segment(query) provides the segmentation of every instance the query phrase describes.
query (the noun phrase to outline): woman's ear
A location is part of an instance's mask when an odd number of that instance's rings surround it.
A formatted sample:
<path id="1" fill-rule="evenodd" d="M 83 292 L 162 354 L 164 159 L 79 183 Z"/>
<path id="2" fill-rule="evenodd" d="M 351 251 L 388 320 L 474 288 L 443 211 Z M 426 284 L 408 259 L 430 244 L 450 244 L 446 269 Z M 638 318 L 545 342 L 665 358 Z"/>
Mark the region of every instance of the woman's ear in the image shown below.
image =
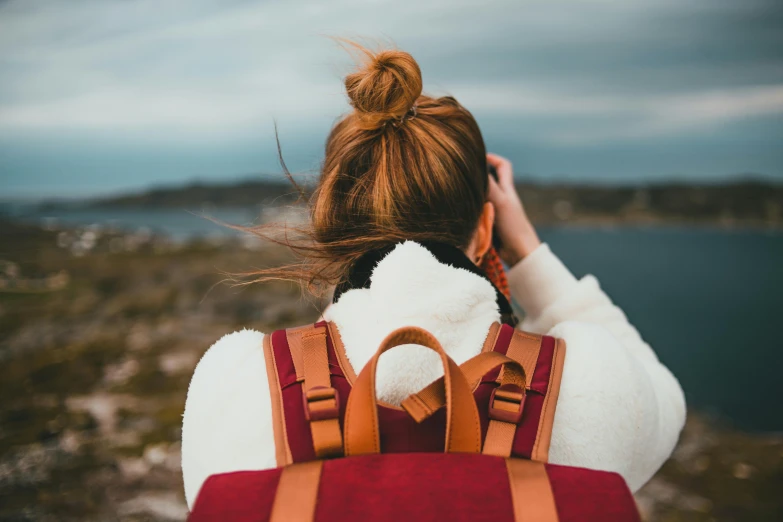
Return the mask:
<path id="1" fill-rule="evenodd" d="M 485 202 L 472 243 L 472 260 L 478 264 L 491 247 L 492 243 L 492 236 L 495 213 L 493 204 L 490 202 Z"/>

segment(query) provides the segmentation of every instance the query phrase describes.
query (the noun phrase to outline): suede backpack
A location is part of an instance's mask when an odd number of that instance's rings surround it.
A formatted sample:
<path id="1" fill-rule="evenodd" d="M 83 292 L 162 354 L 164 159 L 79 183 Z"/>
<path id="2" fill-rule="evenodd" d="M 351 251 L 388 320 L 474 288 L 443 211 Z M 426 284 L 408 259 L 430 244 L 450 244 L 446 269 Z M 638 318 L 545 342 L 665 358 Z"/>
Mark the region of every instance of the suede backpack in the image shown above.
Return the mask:
<path id="1" fill-rule="evenodd" d="M 278 469 L 231 472 L 210 476 L 202 486 L 190 516 L 190 521 L 301 521 L 305 522 L 410 521 L 574 522 L 578 521 L 639 522 L 639 515 L 632 495 L 621 476 L 615 473 L 548 464 L 548 450 L 565 353 L 563 340 L 518 331 L 507 325 L 493 324 L 481 353 L 458 367 L 430 332 L 411 326 L 392 331 L 357 377 L 352 371 L 335 325 L 323 322 L 299 328 L 279 331 L 265 337 L 264 348 L 271 394 Z M 379 355 L 403 344 L 417 344 L 439 354 L 445 375 L 396 406 L 377 402 L 375 378 Z"/>

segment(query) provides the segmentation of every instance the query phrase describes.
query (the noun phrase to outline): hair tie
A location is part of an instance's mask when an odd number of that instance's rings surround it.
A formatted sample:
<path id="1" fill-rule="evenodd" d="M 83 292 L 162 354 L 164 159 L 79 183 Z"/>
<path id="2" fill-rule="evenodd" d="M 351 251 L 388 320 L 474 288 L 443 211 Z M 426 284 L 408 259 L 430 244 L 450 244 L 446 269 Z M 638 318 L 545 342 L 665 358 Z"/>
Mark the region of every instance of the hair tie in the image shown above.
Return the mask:
<path id="1" fill-rule="evenodd" d="M 418 104 L 414 103 L 406 114 L 405 114 L 398 119 L 391 122 L 394 127 L 397 128 L 408 120 L 415 118 L 417 115 L 417 105 Z"/>

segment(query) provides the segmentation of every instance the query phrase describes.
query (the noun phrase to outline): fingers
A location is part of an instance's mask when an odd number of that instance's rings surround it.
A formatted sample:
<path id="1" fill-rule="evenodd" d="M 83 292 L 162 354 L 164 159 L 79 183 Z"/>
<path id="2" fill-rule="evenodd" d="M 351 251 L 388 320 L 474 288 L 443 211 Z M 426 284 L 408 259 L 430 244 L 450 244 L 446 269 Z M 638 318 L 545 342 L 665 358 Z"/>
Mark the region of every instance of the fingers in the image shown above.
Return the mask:
<path id="1" fill-rule="evenodd" d="M 503 197 L 502 190 L 498 184 L 492 176 L 489 176 L 489 186 L 488 197 L 489 201 L 493 202 L 497 202 Z"/>
<path id="2" fill-rule="evenodd" d="M 487 156 L 487 161 L 492 165 L 497 168 L 504 162 L 505 162 L 509 161 L 507 159 L 503 157 L 493 153 L 487 153 L 486 158 Z"/>
<path id="3" fill-rule="evenodd" d="M 511 162 L 507 159 L 501 156 L 491 153 L 487 153 L 487 160 L 495 168 L 498 174 L 498 180 L 501 187 L 506 188 L 513 187 L 513 168 Z"/>

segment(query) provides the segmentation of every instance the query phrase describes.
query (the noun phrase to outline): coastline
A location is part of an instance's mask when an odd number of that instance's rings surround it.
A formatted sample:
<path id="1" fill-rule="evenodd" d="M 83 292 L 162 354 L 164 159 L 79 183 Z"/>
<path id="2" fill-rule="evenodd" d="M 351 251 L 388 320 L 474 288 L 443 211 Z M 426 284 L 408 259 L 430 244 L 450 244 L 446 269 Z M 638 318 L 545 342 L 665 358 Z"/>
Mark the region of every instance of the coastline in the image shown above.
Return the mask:
<path id="1" fill-rule="evenodd" d="M 738 178 L 718 184 L 691 184 L 665 183 L 631 186 L 516 184 L 530 219 L 538 226 L 612 226 L 619 224 L 633 226 L 706 226 L 726 229 L 783 230 L 783 185 L 761 180 Z M 297 208 L 299 213 L 305 208 L 292 185 L 282 181 L 271 181 L 254 178 L 232 183 L 194 183 L 189 185 L 152 188 L 142 192 L 72 200 L 46 200 L 22 202 L 0 201 L 0 217 L 40 216 L 76 213 L 170 212 L 185 211 L 207 214 L 214 212 L 243 212 L 263 221 L 268 220 L 267 212 L 273 216 Z M 303 185 L 305 191 L 313 190 L 311 186 Z"/>

